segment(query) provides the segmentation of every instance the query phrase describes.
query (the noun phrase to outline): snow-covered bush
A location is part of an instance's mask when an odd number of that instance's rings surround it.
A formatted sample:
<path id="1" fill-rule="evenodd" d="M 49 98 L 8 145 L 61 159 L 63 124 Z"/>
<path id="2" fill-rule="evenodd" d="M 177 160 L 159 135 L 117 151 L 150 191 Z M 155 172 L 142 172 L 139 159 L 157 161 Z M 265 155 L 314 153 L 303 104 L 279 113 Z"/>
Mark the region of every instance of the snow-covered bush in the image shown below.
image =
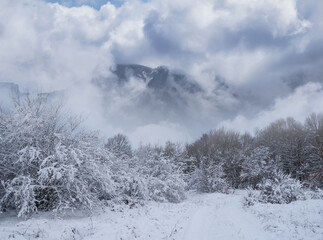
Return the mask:
<path id="1" fill-rule="evenodd" d="M 224 165 L 223 156 L 220 151 L 215 151 L 208 156 L 201 157 L 199 161 L 195 160 L 196 164 L 194 170 L 190 173 L 189 184 L 189 188 L 197 190 L 199 192 L 227 192 L 229 185 L 227 181 L 223 166 Z"/>
<path id="2" fill-rule="evenodd" d="M 0 163 L 2 190 L 0 205 L 2 209 L 14 208 L 18 210 L 18 215 L 22 216 L 38 210 L 61 210 L 67 208 L 91 208 L 100 199 L 110 199 L 114 193 L 114 186 L 109 168 L 109 152 L 98 146 L 100 142 L 96 133 L 86 132 L 78 129 L 79 121 L 61 116 L 62 110 L 61 105 L 54 105 L 46 104 L 42 98 L 27 98 L 16 102 L 16 108 L 11 112 L 1 112 L 0 125 Z"/>
<path id="3" fill-rule="evenodd" d="M 323 189 L 315 188 L 317 189 L 309 189 L 311 188 L 307 189 L 306 190 L 304 193 L 306 199 L 323 199 Z"/>
<path id="4" fill-rule="evenodd" d="M 255 203 L 259 202 L 259 196 L 260 192 L 258 191 L 256 191 L 250 188 L 247 188 L 247 197 L 246 195 L 243 199 L 243 204 L 245 207 L 249 207 L 254 205 Z"/>
<path id="5" fill-rule="evenodd" d="M 199 192 L 227 192 L 229 186 L 225 179 L 225 174 L 224 174 L 222 166 L 219 164 L 214 164 L 206 165 L 203 160 L 200 165 L 200 167 L 196 167 L 192 174 L 191 175 L 189 183 L 190 188 L 193 189 L 197 190 Z"/>
<path id="6" fill-rule="evenodd" d="M 149 193 L 146 181 L 146 179 L 142 176 L 130 170 L 125 169 L 114 173 L 113 180 L 115 181 L 116 185 L 116 196 L 115 201 L 118 203 L 122 202 L 126 203 L 135 202 L 139 202 L 147 200 L 149 200 Z"/>
<path id="7" fill-rule="evenodd" d="M 220 165 L 213 165 L 215 166 L 211 166 L 209 170 L 209 175 L 208 182 L 209 188 L 211 192 L 225 192 L 225 194 L 228 190 L 229 186 L 225 179 L 225 175 L 223 171 L 223 167 Z"/>
<path id="8" fill-rule="evenodd" d="M 287 204 L 297 200 L 304 199 L 305 197 L 304 193 L 304 189 L 302 188 L 302 184 L 297 180 L 292 178 L 288 175 L 285 174 L 280 171 L 274 172 L 273 170 L 273 176 L 269 179 L 267 179 L 260 184 L 256 185 L 259 190 L 258 192 L 249 190 L 248 195 L 245 199 L 245 205 L 251 206 L 256 202 L 278 204 Z"/>
<path id="9" fill-rule="evenodd" d="M 273 178 L 265 180 L 263 184 L 259 184 L 258 188 L 260 189 L 259 201 L 266 203 L 273 203 L 278 204 L 289 203 L 303 198 L 303 193 L 302 184 L 297 180 L 292 178 L 288 175 L 284 174 L 280 170 Z"/>
<path id="10" fill-rule="evenodd" d="M 189 178 L 188 179 L 188 185 L 190 190 L 195 190 L 198 192 L 208 192 L 208 178 L 205 169 L 201 168 L 195 167 L 194 171 L 191 173 Z"/>
<path id="11" fill-rule="evenodd" d="M 165 156 L 163 154 L 162 148 L 154 147 L 149 145 L 145 146 L 141 146 L 136 152 L 133 161 L 137 162 L 136 163 L 135 167 L 137 172 L 144 177 L 147 185 L 148 193 L 150 199 L 157 201 L 162 201 L 179 202 L 185 198 L 185 192 L 186 184 L 183 179 L 183 175 L 181 172 L 171 160 Z"/>
<path id="12" fill-rule="evenodd" d="M 61 105 L 50 104 L 40 97 L 27 97 L 23 99 L 17 100 L 14 110 L 8 112 L 0 111 L 0 210 L 16 209 L 20 217 L 39 210 L 51 210 L 78 209 L 83 208 L 90 209 L 100 203 L 100 200 L 116 200 L 113 202 L 130 202 L 148 200 L 178 202 L 185 197 L 186 184 L 183 180 L 181 157 L 177 149 L 168 147 L 167 149 L 147 146 L 139 148 L 134 157 L 129 142 L 125 136 L 118 135 L 108 140 L 108 143 L 104 146 L 97 133 L 85 131 L 79 128 L 80 122 L 78 118 L 70 118 L 63 114 Z"/>
<path id="13" fill-rule="evenodd" d="M 2 197 L 0 204 L 1 204 L 1 208 L 5 210 L 9 206 L 13 206 L 19 210 L 18 216 L 22 216 L 28 213 L 37 211 L 37 205 L 36 207 L 37 200 L 36 196 L 37 188 L 34 184 L 33 179 L 28 176 L 18 176 L 10 181 L 5 181 L 7 182 L 1 181 L 5 189 L 5 193 Z"/>
<path id="14" fill-rule="evenodd" d="M 272 174 L 272 172 L 274 168 L 274 161 L 272 160 L 270 156 L 270 152 L 268 147 L 257 147 L 251 151 L 251 153 L 245 156 L 243 161 L 241 165 L 242 166 L 241 175 L 242 183 L 245 187 L 249 187 L 256 188 L 257 185 L 262 183 L 263 179 L 268 179 Z"/>

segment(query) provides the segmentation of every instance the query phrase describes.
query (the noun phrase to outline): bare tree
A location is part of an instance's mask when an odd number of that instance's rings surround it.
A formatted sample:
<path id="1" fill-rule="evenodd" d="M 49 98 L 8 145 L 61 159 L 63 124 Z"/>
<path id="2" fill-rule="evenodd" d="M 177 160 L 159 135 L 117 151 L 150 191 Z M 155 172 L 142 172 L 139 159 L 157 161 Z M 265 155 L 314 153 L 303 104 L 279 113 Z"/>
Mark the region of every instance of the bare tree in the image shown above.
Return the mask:
<path id="1" fill-rule="evenodd" d="M 119 133 L 113 137 L 109 138 L 105 146 L 109 151 L 111 151 L 118 157 L 126 156 L 131 157 L 132 155 L 132 150 L 131 145 L 128 138 L 124 135 Z"/>
<path id="2" fill-rule="evenodd" d="M 323 187 L 323 113 L 315 114 L 317 113 L 312 113 L 306 120 L 305 125 L 308 144 L 307 148 L 308 158 L 309 172 L 308 170 L 309 178 L 309 182 L 312 187 Z"/>

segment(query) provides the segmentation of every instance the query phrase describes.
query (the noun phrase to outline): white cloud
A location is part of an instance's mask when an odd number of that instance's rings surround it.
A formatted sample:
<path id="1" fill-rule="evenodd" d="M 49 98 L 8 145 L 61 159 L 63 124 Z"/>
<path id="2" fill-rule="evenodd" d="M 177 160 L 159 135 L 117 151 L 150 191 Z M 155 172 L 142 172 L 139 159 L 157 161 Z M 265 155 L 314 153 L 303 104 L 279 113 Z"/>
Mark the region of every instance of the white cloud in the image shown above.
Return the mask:
<path id="1" fill-rule="evenodd" d="M 233 120 L 229 120 L 223 121 L 220 125 L 228 128 L 232 128 L 236 130 L 244 132 L 244 131 L 253 132 L 256 128 L 260 129 L 265 127 L 272 122 L 277 120 L 281 118 L 293 117 L 299 121 L 304 121 L 311 113 L 316 112 L 323 112 L 323 84 L 317 83 L 310 83 L 296 89 L 296 91 L 289 95 L 283 98 L 276 99 L 274 105 L 268 109 L 261 111 L 254 116 L 250 118 L 242 115 L 236 116 Z"/>
<path id="2" fill-rule="evenodd" d="M 143 126 L 139 126 L 139 127 L 129 134 L 129 138 L 132 144 L 137 147 L 141 144 L 146 144 L 150 143 L 160 145 L 158 144 L 163 144 L 167 141 L 178 142 L 183 142 L 185 143 L 193 140 L 189 133 L 182 126 L 172 123 L 162 122 L 158 124 L 148 124 Z"/>
<path id="3" fill-rule="evenodd" d="M 109 65 L 111 61 L 124 62 L 133 62 L 145 64 L 152 66 L 159 65 L 167 65 L 187 71 L 194 69 L 191 74 L 198 75 L 203 71 L 216 72 L 234 84 L 241 84 L 258 78 L 259 69 L 265 72 L 269 68 L 268 64 L 277 58 L 276 48 L 283 44 L 285 52 L 291 42 L 287 36 L 307 30 L 310 22 L 300 17 L 294 0 L 274 1 L 216 1 L 208 0 L 198 1 L 154 0 L 148 3 L 137 1 L 131 1 L 118 8 L 109 3 L 96 10 L 87 6 L 69 8 L 56 4 L 48 4 L 33 0 L 15 1 L 3 0 L 0 7 L 6 10 L 1 13 L 0 18 L 4 29 L 1 38 L 1 55 L 2 71 L 12 79 L 19 79 L 23 82 L 31 82 L 40 77 L 39 84 L 48 79 L 41 87 L 56 86 L 50 82 L 58 82 L 60 78 L 66 84 L 65 78 L 71 79 L 90 78 L 95 68 L 105 60 Z M 66 76 L 61 76 L 58 72 L 71 72 Z M 240 70 L 235 69 L 239 63 Z"/>
<path id="4" fill-rule="evenodd" d="M 236 109 L 239 105 L 229 93 L 212 91 L 217 84 L 214 80 L 215 75 L 219 75 L 232 85 L 239 97 L 244 97 L 241 101 L 251 105 L 245 108 L 254 108 L 252 112 L 259 112 L 259 108 L 275 103 L 273 111 L 262 111 L 254 118 L 238 116 L 234 121 L 225 123 L 234 126 L 242 124 L 246 130 L 265 123 L 279 116 L 284 117 L 287 113 L 301 120 L 305 109 L 311 109 L 311 103 L 316 104 L 322 98 L 313 90 L 304 90 L 318 85 L 308 85 L 293 92 L 284 81 L 292 81 L 294 75 L 300 73 L 302 84 L 313 81 L 322 82 L 323 50 L 322 41 L 323 31 L 321 10 L 323 6 L 314 0 L 304 3 L 294 0 L 199 0 L 175 0 L 127 1 L 120 8 L 108 3 L 98 10 L 85 6 L 70 8 L 37 0 L 24 0 L 20 1 L 0 0 L 0 81 L 16 82 L 24 89 L 39 89 L 46 91 L 61 89 L 69 89 L 71 93 L 70 104 L 76 112 L 89 116 L 89 125 L 103 129 L 106 135 L 114 134 L 118 131 L 131 134 L 132 139 L 146 139 L 150 132 L 155 132 L 153 140 L 169 138 L 186 139 L 210 126 L 216 127 L 217 122 L 224 117 L 218 115 L 218 108 Z M 107 77 L 110 73 L 109 68 L 115 63 L 137 63 L 151 66 L 164 65 L 189 73 L 207 90 L 209 98 L 200 99 L 197 95 L 193 100 L 189 99 L 191 123 L 195 126 L 193 135 L 192 129 L 178 128 L 184 124 L 179 119 L 166 123 L 169 119 L 161 114 L 163 119 L 151 121 L 145 116 L 136 116 L 136 111 L 128 112 L 137 95 L 146 87 L 134 80 L 127 85 L 127 89 L 122 93 L 112 90 L 107 102 L 91 84 L 92 78 Z M 305 108 L 290 103 L 297 101 L 305 101 Z M 129 117 L 129 127 L 118 123 L 128 121 L 124 119 Z M 308 93 L 312 91 L 314 96 L 310 101 Z M 290 112 L 281 110 L 288 105 Z M 118 122 L 113 118 L 124 117 Z M 214 105 L 214 98 L 219 104 Z"/>

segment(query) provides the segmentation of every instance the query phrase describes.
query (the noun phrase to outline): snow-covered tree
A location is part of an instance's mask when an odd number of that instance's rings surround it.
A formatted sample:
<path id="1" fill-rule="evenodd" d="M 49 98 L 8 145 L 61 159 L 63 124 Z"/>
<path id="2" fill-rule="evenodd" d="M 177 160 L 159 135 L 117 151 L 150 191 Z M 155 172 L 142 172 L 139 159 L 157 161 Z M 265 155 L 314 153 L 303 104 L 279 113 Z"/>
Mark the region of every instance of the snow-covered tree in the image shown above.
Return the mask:
<path id="1" fill-rule="evenodd" d="M 271 154 L 268 147 L 258 147 L 254 149 L 253 149 L 251 153 L 248 155 L 246 155 L 241 165 L 242 169 L 241 174 L 242 181 L 244 186 L 246 187 L 250 186 L 250 187 L 254 188 L 265 179 L 268 179 L 272 172 L 277 167 L 274 165 L 274 161 L 271 158 Z"/>
<path id="2" fill-rule="evenodd" d="M 304 125 L 295 121 L 293 118 L 282 119 L 271 123 L 268 127 L 263 130 L 258 131 L 257 136 L 257 145 L 269 147 L 272 157 L 276 162 L 277 166 L 286 174 L 303 182 L 307 182 L 308 185 L 312 187 L 322 187 L 323 185 L 322 177 L 323 147 L 323 115 L 314 113 L 308 117 Z"/>
<path id="3" fill-rule="evenodd" d="M 145 145 L 147 146 L 142 146 L 136 151 L 134 159 L 132 160 L 136 162 L 136 171 L 141 175 L 145 177 L 149 194 L 150 199 L 157 201 L 164 201 L 177 202 L 185 198 L 185 192 L 186 184 L 183 179 L 183 174 L 179 168 L 175 165 L 171 158 L 169 158 L 163 154 L 163 147 L 153 147 L 150 145 Z"/>
<path id="4" fill-rule="evenodd" d="M 131 157 L 132 155 L 132 150 L 131 145 L 127 137 L 127 136 L 124 135 L 119 133 L 119 134 L 116 135 L 108 139 L 107 144 L 106 142 L 105 146 L 108 150 L 112 152 L 118 157 Z"/>
<path id="5" fill-rule="evenodd" d="M 189 180 L 189 185 L 190 189 L 194 189 L 198 191 L 199 192 L 225 192 L 229 189 L 229 185 L 226 180 L 226 176 L 223 170 L 222 163 L 216 163 L 216 161 L 212 162 L 210 162 L 206 159 L 202 159 L 199 166 L 196 166 L 194 170 L 190 175 Z"/>
<path id="6" fill-rule="evenodd" d="M 243 145 L 239 133 L 222 128 L 217 130 L 212 131 L 207 134 L 203 134 L 201 138 L 192 144 L 188 145 L 187 148 L 188 156 L 195 159 L 196 170 L 193 176 L 197 177 L 196 173 L 200 173 L 203 177 L 200 178 L 199 183 L 204 178 L 212 177 L 213 179 L 214 174 L 207 174 L 208 170 L 211 173 L 220 166 L 224 173 L 224 177 L 221 177 L 221 179 L 225 178 L 226 183 L 228 183 L 230 187 L 237 188 L 240 184 L 240 174 L 241 168 L 240 164 L 242 160 L 242 149 Z M 209 189 L 209 187 L 202 187 L 205 189 Z"/>

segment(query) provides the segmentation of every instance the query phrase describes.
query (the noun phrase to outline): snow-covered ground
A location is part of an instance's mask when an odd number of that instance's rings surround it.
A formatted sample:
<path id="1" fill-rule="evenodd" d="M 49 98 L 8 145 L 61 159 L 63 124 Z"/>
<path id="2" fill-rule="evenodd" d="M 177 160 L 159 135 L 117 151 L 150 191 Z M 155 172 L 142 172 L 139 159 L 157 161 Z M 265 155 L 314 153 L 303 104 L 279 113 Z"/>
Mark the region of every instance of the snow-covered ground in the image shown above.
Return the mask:
<path id="1" fill-rule="evenodd" d="M 71 239 L 98 240 L 108 240 L 149 239 L 160 240 L 164 239 L 175 240 L 180 239 L 191 240 L 226 239 L 230 240 L 239 239 L 258 239 L 262 240 L 271 239 L 303 239 L 316 240 L 323 239 L 323 200 L 314 200 L 300 201 L 285 205 L 258 204 L 246 209 L 241 202 L 245 191 L 234 194 L 190 194 L 188 199 L 178 204 L 150 202 L 143 206 L 135 205 L 132 209 L 128 205 L 114 209 L 107 209 L 90 217 L 73 217 L 55 218 L 47 214 L 35 214 L 32 219 L 25 220 L 3 214 L 0 218 L 0 239 L 30 239 L 67 240 Z"/>

